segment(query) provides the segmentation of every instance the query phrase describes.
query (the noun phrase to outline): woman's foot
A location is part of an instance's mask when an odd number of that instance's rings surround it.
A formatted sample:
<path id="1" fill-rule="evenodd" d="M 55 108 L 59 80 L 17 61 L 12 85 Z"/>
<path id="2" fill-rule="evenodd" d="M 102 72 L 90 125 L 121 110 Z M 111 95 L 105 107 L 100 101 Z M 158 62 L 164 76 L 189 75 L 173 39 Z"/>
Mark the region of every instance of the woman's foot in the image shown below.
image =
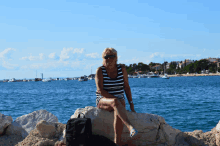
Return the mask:
<path id="1" fill-rule="evenodd" d="M 130 137 L 132 138 L 137 135 L 138 131 L 134 128 L 132 128 L 132 130 L 130 132 Z"/>

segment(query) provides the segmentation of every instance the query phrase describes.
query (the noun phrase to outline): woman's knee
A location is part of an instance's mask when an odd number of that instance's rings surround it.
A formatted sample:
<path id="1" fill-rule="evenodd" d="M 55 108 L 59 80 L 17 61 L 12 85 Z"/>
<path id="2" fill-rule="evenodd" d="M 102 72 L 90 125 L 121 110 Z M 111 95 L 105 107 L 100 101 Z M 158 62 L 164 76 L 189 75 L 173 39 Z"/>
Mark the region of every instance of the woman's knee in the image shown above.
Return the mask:
<path id="1" fill-rule="evenodd" d="M 111 106 L 102 104 L 99 103 L 97 107 L 100 109 L 102 109 L 110 112 L 114 110 L 113 109 Z"/>

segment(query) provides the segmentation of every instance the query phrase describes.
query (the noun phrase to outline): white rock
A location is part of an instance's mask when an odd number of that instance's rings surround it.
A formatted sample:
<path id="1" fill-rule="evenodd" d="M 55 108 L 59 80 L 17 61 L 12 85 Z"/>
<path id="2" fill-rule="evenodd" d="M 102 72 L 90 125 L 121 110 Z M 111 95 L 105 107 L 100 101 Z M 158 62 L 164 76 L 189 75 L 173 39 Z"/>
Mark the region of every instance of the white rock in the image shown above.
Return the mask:
<path id="1" fill-rule="evenodd" d="M 31 130 L 35 129 L 37 123 L 41 121 L 42 120 L 44 120 L 48 122 L 58 122 L 58 120 L 56 116 L 49 112 L 45 110 L 38 110 L 23 116 L 19 117 L 10 125 L 9 126 L 6 131 L 6 134 L 21 134 L 24 138 L 29 134 Z"/>
<path id="2" fill-rule="evenodd" d="M 219 133 L 220 131 L 220 121 L 219 121 L 216 127 L 216 129 Z"/>
<path id="3" fill-rule="evenodd" d="M 11 116 L 5 116 L 5 115 L 0 113 L 0 135 L 3 134 L 4 131 L 6 127 L 10 125 L 11 124 L 13 120 Z"/>
<path id="4" fill-rule="evenodd" d="M 175 138 L 177 134 L 182 131 L 173 128 L 167 124 L 166 123 L 163 117 L 157 115 L 144 113 L 136 113 L 127 111 L 127 115 L 129 120 L 134 127 L 138 130 L 138 138 L 134 140 L 132 140 L 134 145 L 155 145 L 160 144 L 167 143 L 170 145 L 175 144 Z M 80 108 L 75 111 L 74 115 L 71 116 L 71 118 L 75 118 L 77 117 L 79 113 L 84 113 L 86 118 L 91 118 L 92 124 L 92 133 L 102 135 L 112 140 L 113 142 L 114 138 L 114 132 L 113 125 L 114 113 L 103 110 L 97 109 L 99 108 L 88 106 L 90 107 Z M 124 126 L 122 136 L 122 141 L 126 141 L 130 139 L 129 132 L 126 126 Z"/>

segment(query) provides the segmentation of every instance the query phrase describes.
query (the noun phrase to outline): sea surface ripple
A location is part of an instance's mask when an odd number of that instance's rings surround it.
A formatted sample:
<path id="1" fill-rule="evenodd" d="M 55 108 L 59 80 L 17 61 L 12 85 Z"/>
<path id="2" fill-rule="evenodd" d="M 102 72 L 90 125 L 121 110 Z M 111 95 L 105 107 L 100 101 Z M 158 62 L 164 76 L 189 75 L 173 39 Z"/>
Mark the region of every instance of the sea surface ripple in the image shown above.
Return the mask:
<path id="1" fill-rule="evenodd" d="M 129 78 L 129 82 L 136 112 L 141 113 L 149 113 L 159 115 L 165 118 L 165 121 L 174 128 L 184 131 L 193 131 L 197 129 L 204 131 L 202 132 L 210 131 L 217 124 L 220 119 L 219 115 L 220 111 L 219 105 L 220 101 L 220 76 L 208 76 L 204 77 L 173 77 L 168 80 L 160 78 Z M 0 112 L 6 115 L 11 115 L 14 121 L 18 117 L 32 112 L 37 110 L 44 109 L 56 115 L 61 123 L 66 123 L 70 117 L 74 113 L 77 108 L 83 108 L 87 106 L 95 106 L 95 101 L 96 97 L 95 92 L 96 88 L 95 81 L 91 80 L 84 82 L 80 82 L 76 80 L 72 80 L 70 81 L 35 82 L 22 82 L 0 83 Z M 126 110 L 131 110 L 128 103 L 126 100 Z"/>

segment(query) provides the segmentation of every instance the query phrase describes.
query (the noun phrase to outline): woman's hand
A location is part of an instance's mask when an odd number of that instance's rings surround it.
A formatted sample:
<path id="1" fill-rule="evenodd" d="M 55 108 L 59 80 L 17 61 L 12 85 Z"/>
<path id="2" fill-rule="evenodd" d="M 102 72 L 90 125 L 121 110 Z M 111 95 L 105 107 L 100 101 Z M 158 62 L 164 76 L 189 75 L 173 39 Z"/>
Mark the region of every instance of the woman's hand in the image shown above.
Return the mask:
<path id="1" fill-rule="evenodd" d="M 130 108 L 132 112 L 136 112 L 134 109 L 134 104 L 132 102 L 130 105 Z"/>

